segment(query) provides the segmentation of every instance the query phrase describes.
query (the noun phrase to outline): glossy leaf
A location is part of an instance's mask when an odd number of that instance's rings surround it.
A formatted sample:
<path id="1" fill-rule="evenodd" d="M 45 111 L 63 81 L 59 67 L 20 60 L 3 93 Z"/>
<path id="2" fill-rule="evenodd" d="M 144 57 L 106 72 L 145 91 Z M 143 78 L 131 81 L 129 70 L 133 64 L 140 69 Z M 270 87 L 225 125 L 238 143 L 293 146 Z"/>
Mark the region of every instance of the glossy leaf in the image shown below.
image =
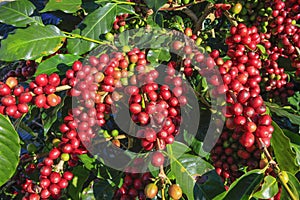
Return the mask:
<path id="1" fill-rule="evenodd" d="M 101 179 L 100 181 L 95 182 L 93 187 L 94 191 L 94 195 L 96 199 L 106 200 L 110 200 L 113 199 L 113 194 L 114 196 L 115 189 L 108 180 Z"/>
<path id="2" fill-rule="evenodd" d="M 194 188 L 194 198 L 195 200 L 208 199 L 212 199 L 216 196 L 220 194 L 225 191 L 224 185 L 220 177 L 216 172 L 215 169 L 204 174 L 198 179 L 196 184 Z"/>
<path id="3" fill-rule="evenodd" d="M 264 177 L 264 170 L 257 169 L 255 170 L 250 171 L 242 176 L 234 182 L 231 185 L 228 191 L 221 194 L 214 198 L 213 200 L 234 200 L 232 199 L 246 200 L 250 199 L 251 196 L 253 192 L 254 191 L 258 188 L 262 181 Z"/>
<path id="4" fill-rule="evenodd" d="M 12 177 L 17 167 L 19 160 L 20 148 L 21 150 L 20 144 L 20 140 L 18 135 L 16 131 L 11 123 L 7 118 L 0 114 L 0 167 L 0 186 L 1 186 Z"/>
<path id="5" fill-rule="evenodd" d="M 298 115 L 293 114 L 282 108 L 282 107 L 278 105 L 273 103 L 265 102 L 266 106 L 267 105 L 271 112 L 275 113 L 278 116 L 286 117 L 289 118 L 291 122 L 298 125 L 299 123 L 300 125 L 300 116 Z"/>
<path id="6" fill-rule="evenodd" d="M 117 14 L 117 4 L 109 3 L 102 7 L 101 7 L 97 9 L 86 17 L 83 21 L 79 26 L 80 27 L 72 32 L 72 33 L 79 34 L 85 37 L 97 40 L 99 40 L 99 36 L 110 31 Z M 80 39 L 70 39 L 67 46 L 68 50 L 70 53 L 80 55 L 85 53 L 96 47 L 97 44 L 92 42 Z"/>
<path id="7" fill-rule="evenodd" d="M 66 13 L 74 13 L 81 8 L 82 7 L 80 7 L 82 3 L 81 0 L 49 0 L 44 9 L 41 11 L 39 12 L 44 12 L 60 10 Z"/>
<path id="8" fill-rule="evenodd" d="M 117 8 L 117 15 L 126 14 L 124 13 L 131 14 L 135 14 L 135 11 L 133 7 L 129 5 L 118 5 Z"/>
<path id="9" fill-rule="evenodd" d="M 170 163 L 172 173 L 177 175 L 176 176 L 176 183 L 180 185 L 184 194 L 186 194 L 189 200 L 193 200 L 194 198 L 194 188 L 196 184 L 196 188 L 197 187 L 195 178 L 213 169 L 213 166 L 209 163 L 197 156 L 185 153 L 178 158 L 176 158 L 176 157 L 181 150 L 177 149 L 176 146 L 172 145 L 167 145 L 168 156 L 170 159 L 171 165 Z"/>
<path id="10" fill-rule="evenodd" d="M 40 74 L 48 74 L 48 75 L 55 72 L 62 74 L 67 70 L 69 66 L 72 66 L 73 62 L 79 59 L 81 57 L 77 55 L 67 54 L 58 54 L 40 63 L 34 75 L 35 76 L 36 76 Z"/>
<path id="11" fill-rule="evenodd" d="M 169 61 L 171 57 L 171 56 L 168 50 L 163 48 L 159 48 L 161 49 L 153 49 L 152 51 L 152 49 L 148 51 L 147 56 L 147 60 L 151 62 L 152 63 L 158 63 L 160 61 Z"/>
<path id="12" fill-rule="evenodd" d="M 38 17 L 29 17 L 34 13 L 35 7 L 30 1 L 26 0 L 22 0 L 20 1 L 15 1 L 9 2 L 4 5 L 3 4 L 0 8 L 0 22 L 16 26 L 17 27 L 25 27 L 29 24 L 37 23 L 38 24 L 42 25 L 42 20 Z"/>
<path id="13" fill-rule="evenodd" d="M 21 59 L 30 60 L 38 58 L 42 56 L 46 56 L 56 52 L 63 44 L 65 37 L 61 32 L 56 26 L 51 25 L 45 26 L 33 25 L 25 29 L 18 29 L 15 34 L 11 34 L 6 39 L 1 42 L 0 55 L 0 60 L 7 61 L 12 61 Z"/>
<path id="14" fill-rule="evenodd" d="M 68 191 L 68 195 L 69 193 L 72 199 L 73 200 L 80 200 L 82 195 L 81 192 L 83 190 L 83 186 L 86 180 L 88 179 L 89 171 L 82 166 L 76 166 L 72 171 L 73 175 L 74 173 L 74 178 L 69 182 Z"/>
<path id="15" fill-rule="evenodd" d="M 146 3 L 149 8 L 153 9 L 154 12 L 158 11 L 163 5 L 167 3 L 167 0 L 145 0 Z"/>
<path id="16" fill-rule="evenodd" d="M 277 180 L 273 176 L 269 175 L 267 176 L 266 176 L 260 190 L 252 196 L 260 199 L 268 199 L 274 196 L 278 193 L 278 184 Z"/>
<path id="17" fill-rule="evenodd" d="M 290 172 L 294 174 L 299 170 L 299 166 L 296 165 L 296 154 L 292 149 L 290 141 L 288 137 L 286 137 L 280 127 L 274 122 L 272 124 L 274 128 L 274 131 L 271 140 L 271 144 L 273 148 L 275 155 L 276 160 L 279 165 L 280 169 L 286 171 Z"/>

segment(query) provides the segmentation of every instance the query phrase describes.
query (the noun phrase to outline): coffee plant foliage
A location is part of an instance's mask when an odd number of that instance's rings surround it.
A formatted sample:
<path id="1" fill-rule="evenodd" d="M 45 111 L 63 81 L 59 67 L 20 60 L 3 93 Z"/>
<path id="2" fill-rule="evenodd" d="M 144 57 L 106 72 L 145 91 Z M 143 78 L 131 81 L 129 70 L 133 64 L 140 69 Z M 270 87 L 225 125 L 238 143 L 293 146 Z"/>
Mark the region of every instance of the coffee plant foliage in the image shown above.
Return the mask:
<path id="1" fill-rule="evenodd" d="M 201 199 L 214 200 L 267 199 L 296 200 L 300 198 L 300 98 L 300 0 L 228 0 L 224 1 L 210 0 L 59 0 L 14 0 L 0 3 L 0 199 L 36 200 L 41 199 L 111 199 L 116 200 L 177 199 L 194 200 Z"/>

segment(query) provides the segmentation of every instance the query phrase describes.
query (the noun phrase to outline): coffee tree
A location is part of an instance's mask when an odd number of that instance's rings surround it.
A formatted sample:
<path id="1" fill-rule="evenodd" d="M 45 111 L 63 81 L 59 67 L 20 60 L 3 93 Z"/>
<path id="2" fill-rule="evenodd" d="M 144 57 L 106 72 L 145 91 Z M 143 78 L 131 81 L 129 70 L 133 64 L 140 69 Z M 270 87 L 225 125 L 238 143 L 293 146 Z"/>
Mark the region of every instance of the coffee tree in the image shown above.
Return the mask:
<path id="1" fill-rule="evenodd" d="M 300 93 L 299 89 L 300 61 L 300 0 L 267 0 L 263 2 L 256 0 L 228 0 L 224 2 L 199 0 L 111 0 L 63 0 L 57 1 L 18 0 L 0 3 L 0 62 L 1 66 L 0 99 L 0 199 L 18 199 L 27 200 L 50 199 L 111 199 L 116 200 L 149 199 L 176 200 L 210 199 L 214 200 L 229 199 L 288 199 L 297 200 L 300 196 L 299 170 L 300 162 Z"/>

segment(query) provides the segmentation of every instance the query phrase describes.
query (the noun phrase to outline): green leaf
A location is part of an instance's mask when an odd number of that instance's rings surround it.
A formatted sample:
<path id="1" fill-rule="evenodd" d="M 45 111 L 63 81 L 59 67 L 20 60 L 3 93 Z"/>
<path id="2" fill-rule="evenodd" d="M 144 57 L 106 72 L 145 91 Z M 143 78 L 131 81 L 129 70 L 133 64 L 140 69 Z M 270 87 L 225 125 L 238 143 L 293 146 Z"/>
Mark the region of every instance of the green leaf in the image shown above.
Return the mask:
<path id="1" fill-rule="evenodd" d="M 24 29 L 18 29 L 15 34 L 11 34 L 6 39 L 1 42 L 0 55 L 0 60 L 7 61 L 11 61 L 23 59 L 27 60 L 34 59 L 38 58 L 42 56 L 46 56 L 55 53 L 63 44 L 65 37 L 61 32 L 56 26 L 51 25 L 45 26 L 33 25 L 28 28 Z"/>
<path id="2" fill-rule="evenodd" d="M 185 153 L 178 158 L 175 158 L 180 154 L 177 152 L 182 152 L 182 149 L 178 149 L 178 144 L 174 145 L 168 145 L 167 148 L 168 156 L 170 159 L 171 164 L 171 169 L 172 173 L 170 174 L 176 174 L 176 183 L 180 185 L 184 194 L 186 194 L 189 200 L 193 200 L 194 198 L 194 189 L 195 185 L 197 187 L 195 178 L 213 169 L 213 166 L 209 163 L 197 156 Z"/>
<path id="3" fill-rule="evenodd" d="M 96 169 L 95 168 L 96 158 L 88 156 L 87 154 L 83 154 L 78 156 L 81 161 L 88 170 Z"/>
<path id="4" fill-rule="evenodd" d="M 88 178 L 89 174 L 89 171 L 82 166 L 76 166 L 72 171 L 73 175 L 74 173 L 74 177 L 72 180 L 69 184 L 68 189 L 68 194 L 71 196 L 72 200 L 80 200 L 81 198 L 81 191 L 83 190 L 83 186 L 85 182 Z"/>
<path id="5" fill-rule="evenodd" d="M 220 177 L 216 172 L 214 169 L 203 175 L 201 177 L 197 182 L 196 184 L 197 184 L 194 189 L 194 198 L 198 200 L 203 199 L 212 199 L 216 196 L 220 194 L 225 191 L 224 185 Z"/>
<path id="6" fill-rule="evenodd" d="M 297 133 L 291 131 L 287 129 L 282 129 L 282 130 L 286 136 L 290 139 L 291 142 L 296 144 L 299 145 L 300 145 L 300 135 Z"/>
<path id="7" fill-rule="evenodd" d="M 258 192 L 254 193 L 253 197 L 255 197 L 261 199 L 268 199 L 274 196 L 278 193 L 278 183 L 276 179 L 272 176 L 268 175 L 269 176 L 266 176 L 260 190 Z"/>
<path id="8" fill-rule="evenodd" d="M 128 5 L 118 5 L 117 8 L 117 15 L 126 14 L 124 13 L 131 14 L 136 14 L 134 8 L 132 6 Z"/>
<path id="9" fill-rule="evenodd" d="M 163 5 L 167 3 L 167 0 L 145 0 L 146 3 L 149 8 L 153 9 L 154 12 L 157 12 Z"/>
<path id="10" fill-rule="evenodd" d="M 256 169 L 256 170 L 252 170 L 248 172 L 232 183 L 228 191 L 221 194 L 215 197 L 213 200 L 231 200 L 235 199 L 242 200 L 249 200 L 253 192 L 254 191 L 258 188 L 262 181 L 264 177 L 264 171 L 266 170 Z"/>
<path id="11" fill-rule="evenodd" d="M 99 36 L 110 31 L 117 14 L 117 4 L 112 3 L 108 3 L 103 7 L 101 7 L 97 9 L 86 17 L 83 21 L 79 26 L 80 27 L 72 32 L 72 33 L 79 34 L 85 37 L 90 38 L 97 40 L 99 40 Z M 79 39 L 75 38 L 77 39 L 72 39 L 68 40 L 68 43 L 67 48 L 70 53 L 80 55 L 85 53 L 89 51 L 94 48 L 97 44 L 92 42 Z"/>
<path id="12" fill-rule="evenodd" d="M 258 43 L 257 47 L 261 52 L 262 54 L 266 54 L 266 50 L 264 46 L 259 44 Z"/>
<path id="13" fill-rule="evenodd" d="M 196 138 L 193 134 L 191 134 L 186 131 L 184 131 L 184 139 L 189 145 L 195 153 L 203 158 L 204 157 L 210 156 L 209 155 L 209 153 L 205 151 L 204 152 L 203 146 L 203 142 L 202 142 Z"/>
<path id="14" fill-rule="evenodd" d="M 285 110 L 280 106 L 276 104 L 267 102 L 264 103 L 269 107 L 270 111 L 276 114 L 276 115 L 285 117 L 289 118 L 292 123 L 297 125 L 300 124 L 300 116 L 298 115 L 293 114 Z"/>
<path id="15" fill-rule="evenodd" d="M 296 161 L 296 154 L 292 149 L 291 144 L 289 138 L 285 136 L 281 128 L 280 128 L 273 120 L 272 125 L 274 127 L 274 131 L 272 135 L 271 141 L 271 145 L 274 151 L 275 157 L 278 164 L 281 170 L 291 172 L 292 174 L 296 174 L 299 170 L 299 166 L 297 166 Z"/>
<path id="16" fill-rule="evenodd" d="M 18 27 L 25 27 L 29 24 L 37 23 L 38 24 L 43 25 L 42 21 L 41 21 L 40 17 L 29 17 L 34 13 L 35 7 L 30 1 L 26 0 L 21 0 L 19 1 L 15 1 L 9 2 L 5 4 L 0 7 L 0 22 L 12 25 Z"/>
<path id="17" fill-rule="evenodd" d="M 113 194 L 114 196 L 115 189 L 108 180 L 102 179 L 99 181 L 95 182 L 93 187 L 94 191 L 94 195 L 96 199 L 106 200 L 110 200 L 113 199 Z"/>
<path id="18" fill-rule="evenodd" d="M 152 49 L 148 51 L 147 56 L 147 60 L 151 62 L 152 63 L 158 63 L 160 61 L 169 61 L 171 57 L 171 56 L 168 50 L 163 48 L 159 48 L 161 49 L 153 49 L 152 51 Z"/>
<path id="19" fill-rule="evenodd" d="M 300 93 L 298 90 L 293 96 L 289 97 L 288 98 L 288 102 L 292 105 L 299 111 L 300 111 L 300 102 L 299 104 L 300 98 Z"/>
<path id="20" fill-rule="evenodd" d="M 39 12 L 44 12 L 60 10 L 66 13 L 74 13 L 81 8 L 82 7 L 80 7 L 82 3 L 81 0 L 49 0 L 44 9 Z"/>
<path id="21" fill-rule="evenodd" d="M 61 110 L 64 105 L 65 100 L 67 96 L 68 95 L 64 95 L 64 97 L 62 99 L 60 104 L 56 106 L 45 110 L 42 114 L 42 119 L 44 130 L 44 135 L 46 135 L 52 126 L 56 121 L 58 117 L 59 113 L 57 112 L 61 111 Z"/>
<path id="22" fill-rule="evenodd" d="M 40 74 L 48 74 L 48 75 L 52 73 L 57 72 L 62 75 L 67 70 L 69 66 L 72 66 L 73 62 L 81 58 L 80 56 L 71 54 L 58 54 L 40 63 L 34 75 L 35 76 L 39 75 Z"/>
<path id="23" fill-rule="evenodd" d="M 300 165 L 300 145 L 292 144 L 291 145 L 296 154 L 296 161 L 299 167 Z"/>
<path id="24" fill-rule="evenodd" d="M 16 131 L 8 118 L 4 117 L 1 113 L 0 116 L 0 167 L 0 186 L 1 186 L 9 180 L 12 176 L 16 170 L 19 160 L 19 156 L 21 148 L 20 145 L 20 140 L 18 135 Z"/>

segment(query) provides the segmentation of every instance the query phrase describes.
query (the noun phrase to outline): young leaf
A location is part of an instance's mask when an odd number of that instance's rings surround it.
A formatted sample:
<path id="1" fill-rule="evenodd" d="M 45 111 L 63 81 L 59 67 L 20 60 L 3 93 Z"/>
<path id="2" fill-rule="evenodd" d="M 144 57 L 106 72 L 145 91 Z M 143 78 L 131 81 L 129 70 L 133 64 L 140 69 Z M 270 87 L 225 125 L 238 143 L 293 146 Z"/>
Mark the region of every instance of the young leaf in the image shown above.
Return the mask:
<path id="1" fill-rule="evenodd" d="M 158 63 L 160 61 L 170 61 L 168 60 L 172 57 L 171 56 L 168 50 L 163 48 L 159 48 L 161 49 L 148 50 L 150 51 L 147 54 L 147 60 L 151 62 L 152 63 Z"/>
<path id="2" fill-rule="evenodd" d="M 40 57 L 49 55 L 56 52 L 63 44 L 65 37 L 57 27 L 52 25 L 44 26 L 35 25 L 31 25 L 31 26 L 25 29 L 18 29 L 15 34 L 9 35 L 6 39 L 1 42 L 0 55 L 0 60 L 7 61 L 11 61 L 23 59 L 27 60 L 31 59 L 35 59 Z"/>
<path id="3" fill-rule="evenodd" d="M 15 1 L 9 2 L 0 7 L 0 22 L 16 26 L 17 27 L 25 27 L 29 24 L 38 23 L 36 24 L 43 25 L 39 17 L 29 17 L 34 13 L 35 7 L 30 1 L 26 0 L 21 0 L 23 1 Z"/>
<path id="4" fill-rule="evenodd" d="M 255 197 L 261 199 L 268 199 L 274 196 L 278 193 L 278 184 L 277 180 L 273 176 L 269 175 L 267 176 L 266 176 L 260 190 L 258 192 L 254 193 L 253 197 Z"/>
<path id="5" fill-rule="evenodd" d="M 173 174 L 176 174 L 176 183 L 180 185 L 184 194 L 186 194 L 189 200 L 191 200 L 195 199 L 194 196 L 194 187 L 197 187 L 195 178 L 207 172 L 208 171 L 213 169 L 213 166 L 209 163 L 197 156 L 185 153 L 178 158 L 176 158 L 181 150 L 177 149 L 176 146 L 172 145 L 168 145 L 167 148 L 168 156 L 170 159 L 171 170 Z"/>
<path id="6" fill-rule="evenodd" d="M 101 7 L 97 9 L 86 17 L 83 21 L 79 26 L 80 27 L 72 32 L 72 33 L 79 34 L 85 37 L 90 38 L 97 40 L 99 40 L 99 36 L 110 31 L 117 14 L 117 4 L 112 3 L 108 3 L 103 7 Z M 89 51 L 94 48 L 97 44 L 89 41 L 85 41 L 81 39 L 72 39 L 68 40 L 68 44 L 67 46 L 68 50 L 70 53 L 80 55 L 85 53 Z"/>
<path id="7" fill-rule="evenodd" d="M 0 114 L 0 167 L 0 186 L 1 186 L 12 177 L 17 167 L 19 160 L 19 156 L 21 148 L 20 145 L 20 140 L 18 135 L 16 131 L 11 123 L 7 118 Z"/>
<path id="8" fill-rule="evenodd" d="M 48 74 L 48 75 L 55 72 L 63 73 L 67 70 L 66 66 L 72 66 L 73 62 L 79 59 L 81 57 L 77 55 L 67 54 L 58 54 L 40 63 L 34 75 L 35 76 L 39 75 L 40 74 Z"/>
<path id="9" fill-rule="evenodd" d="M 256 169 L 248 172 L 232 183 L 228 191 L 221 194 L 215 197 L 213 200 L 234 200 L 232 199 L 246 200 L 250 199 L 251 196 L 253 192 L 254 191 L 258 188 L 262 181 L 264 177 L 264 170 L 258 169 Z"/>
<path id="10" fill-rule="evenodd" d="M 271 141 L 271 145 L 274 151 L 276 160 L 281 170 L 287 171 L 293 173 L 291 174 L 296 174 L 299 170 L 299 166 L 296 165 L 296 155 L 294 151 L 292 151 L 291 143 L 290 142 L 289 138 L 285 136 L 281 128 L 273 121 L 272 124 L 274 128 L 274 131 L 272 135 Z"/>
<path id="11" fill-rule="evenodd" d="M 82 3 L 81 0 L 49 0 L 44 9 L 39 12 L 44 12 L 60 10 L 66 13 L 74 13 L 78 10 L 79 10 Z"/>

